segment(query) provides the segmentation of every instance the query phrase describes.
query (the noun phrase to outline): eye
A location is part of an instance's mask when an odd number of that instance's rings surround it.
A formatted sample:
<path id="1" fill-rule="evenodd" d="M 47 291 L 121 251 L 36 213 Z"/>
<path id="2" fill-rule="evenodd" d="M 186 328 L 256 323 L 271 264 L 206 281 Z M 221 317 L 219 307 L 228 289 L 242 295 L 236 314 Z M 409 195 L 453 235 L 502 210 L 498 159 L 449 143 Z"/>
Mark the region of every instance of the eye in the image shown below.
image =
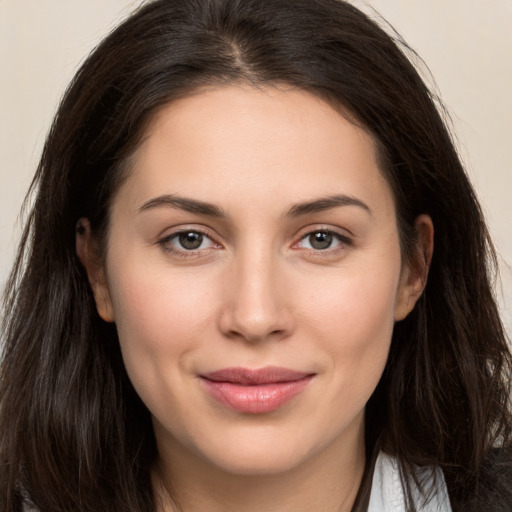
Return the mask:
<path id="1" fill-rule="evenodd" d="M 183 232 L 175 236 L 172 240 L 176 243 L 182 248 L 188 250 L 195 250 L 200 249 L 204 242 L 207 238 L 201 233 L 191 231 L 189 232 Z"/>
<path id="2" fill-rule="evenodd" d="M 187 230 L 184 231 L 176 232 L 163 238 L 159 242 L 165 249 L 171 252 L 182 253 L 198 251 L 216 247 L 217 245 L 210 237 L 201 231 Z"/>
<path id="3" fill-rule="evenodd" d="M 298 245 L 302 248 L 318 251 L 325 251 L 330 249 L 334 249 L 343 244 L 346 245 L 351 245 L 351 240 L 347 237 L 329 230 L 319 230 L 308 233 L 300 239 Z"/>

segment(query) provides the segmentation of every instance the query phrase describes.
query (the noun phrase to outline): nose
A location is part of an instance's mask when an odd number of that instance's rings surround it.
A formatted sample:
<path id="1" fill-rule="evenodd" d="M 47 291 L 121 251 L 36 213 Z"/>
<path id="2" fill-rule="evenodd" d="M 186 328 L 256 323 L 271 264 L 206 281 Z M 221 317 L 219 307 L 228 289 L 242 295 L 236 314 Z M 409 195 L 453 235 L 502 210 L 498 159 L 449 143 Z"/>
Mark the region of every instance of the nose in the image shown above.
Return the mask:
<path id="1" fill-rule="evenodd" d="M 220 329 L 226 337 L 242 339 L 248 342 L 256 342 L 271 339 L 281 339 L 289 336 L 293 330 L 294 322 L 286 284 L 286 279 L 278 261 L 278 257 L 263 253 L 241 256 L 233 262 L 226 280 L 225 295 L 220 316 Z"/>

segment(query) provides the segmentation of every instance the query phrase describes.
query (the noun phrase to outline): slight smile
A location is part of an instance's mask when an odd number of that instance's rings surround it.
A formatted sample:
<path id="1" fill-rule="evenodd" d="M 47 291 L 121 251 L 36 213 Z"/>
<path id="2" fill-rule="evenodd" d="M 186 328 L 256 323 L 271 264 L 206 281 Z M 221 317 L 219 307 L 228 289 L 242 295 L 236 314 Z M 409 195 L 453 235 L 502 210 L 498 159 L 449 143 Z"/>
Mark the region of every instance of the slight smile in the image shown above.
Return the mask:
<path id="1" fill-rule="evenodd" d="M 208 393 L 220 403 L 230 408 L 243 413 L 258 414 L 271 412 L 281 407 L 305 389 L 315 374 L 302 372 L 280 367 L 270 366 L 259 369 L 250 369 L 238 367 L 228 368 L 200 375 L 202 381 Z"/>

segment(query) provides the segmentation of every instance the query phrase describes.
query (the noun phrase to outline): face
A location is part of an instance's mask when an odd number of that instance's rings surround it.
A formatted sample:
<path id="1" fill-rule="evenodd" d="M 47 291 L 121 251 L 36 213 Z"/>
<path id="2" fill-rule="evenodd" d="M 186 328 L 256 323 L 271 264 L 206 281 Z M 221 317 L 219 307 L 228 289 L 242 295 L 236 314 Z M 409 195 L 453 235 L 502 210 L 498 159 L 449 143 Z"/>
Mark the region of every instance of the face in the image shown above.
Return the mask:
<path id="1" fill-rule="evenodd" d="M 422 278 L 402 263 L 392 191 L 379 169 L 372 138 L 318 98 L 301 91 L 230 86 L 204 91 L 165 106 L 155 117 L 134 159 L 131 173 L 113 199 L 105 265 L 92 270 L 87 239 L 78 239 L 78 251 L 87 267 L 101 317 L 116 324 L 126 368 L 133 385 L 151 413 L 159 449 L 239 474 L 270 473 L 289 470 L 330 450 L 346 453 L 362 443 L 365 404 L 378 383 L 386 362 L 394 323 L 408 314 L 421 290 Z"/>

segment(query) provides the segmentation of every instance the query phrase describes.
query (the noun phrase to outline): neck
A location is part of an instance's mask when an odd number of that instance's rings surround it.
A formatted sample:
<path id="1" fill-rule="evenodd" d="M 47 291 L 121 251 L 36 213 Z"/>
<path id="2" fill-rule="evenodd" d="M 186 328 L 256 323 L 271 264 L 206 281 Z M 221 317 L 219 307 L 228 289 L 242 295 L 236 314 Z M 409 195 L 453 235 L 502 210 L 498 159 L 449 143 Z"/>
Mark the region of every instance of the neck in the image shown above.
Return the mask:
<path id="1" fill-rule="evenodd" d="M 365 453 L 363 429 L 357 429 L 356 435 L 347 441 L 346 437 L 331 444 L 296 467 L 283 472 L 268 474 L 232 474 L 212 465 L 200 457 L 194 456 L 183 446 L 176 444 L 172 446 L 172 454 L 159 446 L 160 459 L 158 469 L 153 474 L 159 512 L 261 512 L 315 512 L 319 510 L 326 512 L 351 512 L 361 483 L 365 467 Z"/>

